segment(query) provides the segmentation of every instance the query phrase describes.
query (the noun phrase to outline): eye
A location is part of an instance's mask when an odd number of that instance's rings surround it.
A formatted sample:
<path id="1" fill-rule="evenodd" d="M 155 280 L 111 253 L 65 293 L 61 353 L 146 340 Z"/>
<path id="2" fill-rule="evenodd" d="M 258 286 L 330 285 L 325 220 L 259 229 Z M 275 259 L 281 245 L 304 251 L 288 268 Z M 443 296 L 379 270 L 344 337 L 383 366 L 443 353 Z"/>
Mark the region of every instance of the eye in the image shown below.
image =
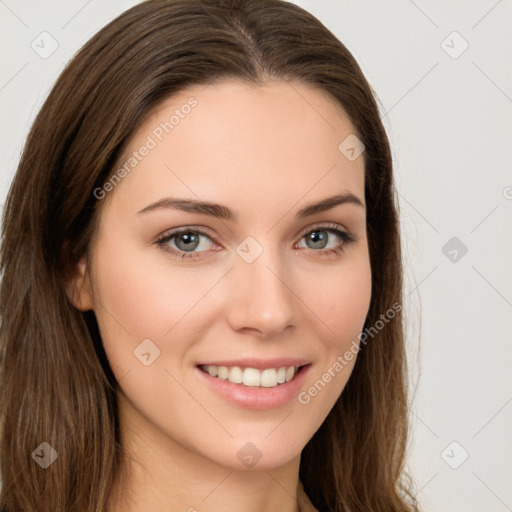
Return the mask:
<path id="1" fill-rule="evenodd" d="M 301 240 L 305 238 L 306 247 L 321 255 L 337 253 L 341 253 L 347 245 L 357 240 L 352 233 L 342 230 L 336 225 L 328 225 L 326 226 L 319 226 L 309 230 L 303 234 Z M 335 243 L 329 247 L 329 243 Z M 338 240 L 336 243 L 336 237 Z"/>
<path id="2" fill-rule="evenodd" d="M 188 228 L 177 230 L 162 236 L 156 241 L 157 245 L 162 247 L 162 249 L 169 252 L 178 259 L 196 258 L 201 256 L 195 252 L 198 248 L 203 249 L 196 252 L 203 252 L 208 250 L 207 244 L 203 243 L 202 238 L 206 239 L 213 243 L 212 238 L 205 232 L 196 228 L 195 229 Z"/>
<path id="3" fill-rule="evenodd" d="M 156 242 L 157 245 L 177 259 L 196 259 L 202 257 L 201 253 L 210 251 L 215 244 L 214 240 L 208 233 L 201 229 L 188 227 L 176 230 L 162 235 Z M 312 251 L 315 255 L 322 256 L 337 254 L 342 253 L 347 245 L 356 241 L 355 235 L 347 231 L 342 230 L 338 225 L 332 224 L 315 227 L 303 233 L 300 240 L 306 239 L 306 249 Z"/>

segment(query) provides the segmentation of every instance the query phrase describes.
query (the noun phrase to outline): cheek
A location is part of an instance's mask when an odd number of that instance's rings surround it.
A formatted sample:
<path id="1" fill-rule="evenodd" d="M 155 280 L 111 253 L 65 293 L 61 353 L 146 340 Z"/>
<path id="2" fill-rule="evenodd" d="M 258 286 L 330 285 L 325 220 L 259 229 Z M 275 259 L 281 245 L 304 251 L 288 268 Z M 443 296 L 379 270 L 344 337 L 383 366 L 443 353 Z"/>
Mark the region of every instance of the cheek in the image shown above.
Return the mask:
<path id="1" fill-rule="evenodd" d="M 352 259 L 339 267 L 333 267 L 330 272 L 323 272 L 316 280 L 316 285 L 313 292 L 308 287 L 309 293 L 303 292 L 307 303 L 316 314 L 318 319 L 324 326 L 323 332 L 327 334 L 324 340 L 331 350 L 346 351 L 346 346 L 351 344 L 352 340 L 358 340 L 358 336 L 362 330 L 370 305 L 372 289 L 371 269 L 368 254 L 362 251 L 360 257 Z"/>
<path id="2" fill-rule="evenodd" d="M 200 339 L 217 312 L 213 303 L 206 296 L 222 274 L 206 269 L 202 271 L 179 268 L 177 264 L 160 257 L 154 258 L 153 249 L 146 248 L 142 251 L 131 246 L 122 245 L 123 241 L 114 234 L 110 240 L 103 239 L 97 247 L 94 265 L 94 293 L 96 300 L 95 310 L 105 351 L 114 375 L 120 380 L 129 372 L 131 381 L 135 378 L 135 374 L 142 371 L 141 378 L 146 379 L 148 374 L 147 370 L 154 368 L 168 368 L 180 372 L 180 366 L 186 362 L 187 351 L 196 339 Z M 138 355 L 150 352 L 151 365 L 146 367 Z M 159 388 L 154 381 L 154 390 Z"/>
<path id="3" fill-rule="evenodd" d="M 119 380 L 128 372 L 138 371 L 143 365 L 136 355 L 139 346 L 144 342 L 149 350 L 154 343 L 151 356 L 153 358 L 158 354 L 155 364 L 162 362 L 164 354 L 161 339 L 186 312 L 187 300 L 183 300 L 180 290 L 184 284 L 174 278 L 172 285 L 165 280 L 165 275 L 141 261 L 136 252 L 132 248 L 126 247 L 114 236 L 110 239 L 101 241 L 97 247 L 94 265 L 94 278 L 93 287 L 96 304 L 95 311 L 105 352 L 115 376 Z M 145 340 L 152 340 L 149 345 Z"/>
<path id="4" fill-rule="evenodd" d="M 104 246 L 98 253 L 96 269 L 95 289 L 99 303 L 100 314 L 105 318 L 105 323 L 111 325 L 114 321 L 127 332 L 138 338 L 143 337 L 160 339 L 176 324 L 181 321 L 200 299 L 208 289 L 209 282 L 207 278 L 202 281 L 194 278 L 196 285 L 190 287 L 190 275 L 172 265 L 167 265 L 164 260 L 158 261 L 140 257 L 140 253 L 130 248 L 125 251 L 116 251 L 116 247 L 110 244 Z"/>
<path id="5" fill-rule="evenodd" d="M 318 410 L 318 417 L 324 419 L 342 392 L 354 368 L 359 350 L 359 336 L 363 329 L 370 304 L 372 288 L 370 263 L 368 257 L 363 256 L 359 259 L 355 259 L 318 281 L 322 286 L 316 288 L 316 293 L 310 295 L 312 307 L 317 317 L 318 328 L 326 335 L 322 336 L 323 348 L 323 356 L 315 372 L 311 376 L 302 396 L 297 397 L 302 405 L 312 404 Z"/>

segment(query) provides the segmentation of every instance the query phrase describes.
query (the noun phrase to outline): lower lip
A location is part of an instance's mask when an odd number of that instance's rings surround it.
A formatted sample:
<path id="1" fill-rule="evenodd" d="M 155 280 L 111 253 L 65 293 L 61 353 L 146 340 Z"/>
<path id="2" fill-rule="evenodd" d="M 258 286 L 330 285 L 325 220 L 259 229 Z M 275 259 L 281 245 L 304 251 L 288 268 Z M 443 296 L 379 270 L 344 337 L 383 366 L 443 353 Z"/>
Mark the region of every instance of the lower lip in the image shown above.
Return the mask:
<path id="1" fill-rule="evenodd" d="M 262 410 L 276 408 L 284 405 L 297 396 L 304 383 L 306 376 L 310 369 L 311 363 L 301 368 L 290 381 L 269 388 L 256 386 L 251 387 L 240 384 L 236 384 L 210 375 L 196 366 L 195 369 L 199 376 L 214 392 L 235 405 L 249 409 Z"/>

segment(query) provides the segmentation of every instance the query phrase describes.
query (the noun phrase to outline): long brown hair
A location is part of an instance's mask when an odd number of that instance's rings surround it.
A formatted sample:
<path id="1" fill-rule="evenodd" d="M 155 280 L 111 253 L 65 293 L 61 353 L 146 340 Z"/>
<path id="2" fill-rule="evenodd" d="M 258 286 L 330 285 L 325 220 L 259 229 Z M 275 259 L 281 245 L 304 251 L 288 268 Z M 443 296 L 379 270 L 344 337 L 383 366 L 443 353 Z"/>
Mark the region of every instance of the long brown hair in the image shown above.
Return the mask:
<path id="1" fill-rule="evenodd" d="M 34 122 L 6 202 L 3 221 L 0 269 L 3 274 L 0 293 L 1 329 L 0 391 L 1 395 L 0 451 L 3 485 L 0 497 L 1 512 L 77 512 L 106 510 L 110 489 L 121 462 L 115 380 L 104 352 L 94 313 L 76 310 L 66 292 L 66 283 L 81 256 L 87 253 L 100 205 L 93 192 L 108 180 L 129 139 L 147 115 L 160 102 L 188 85 L 212 83 L 219 78 L 233 77 L 257 85 L 269 79 L 296 80 L 328 92 L 344 107 L 365 147 L 365 198 L 367 206 L 367 228 L 372 276 L 372 298 L 365 326 L 371 329 L 394 304 L 402 305 L 402 261 L 390 148 L 373 92 L 349 50 L 309 12 L 283 0 L 148 0 L 123 13 L 89 40 L 64 69 Z M 359 354 L 350 380 L 323 424 L 303 450 L 300 465 L 300 478 L 312 502 L 322 512 L 391 512 L 418 510 L 404 467 L 407 432 L 407 383 L 403 315 L 400 306 L 385 328 L 378 329 Z M 49 451 L 48 443 L 59 456 L 45 471 L 35 461 L 38 451 Z"/>

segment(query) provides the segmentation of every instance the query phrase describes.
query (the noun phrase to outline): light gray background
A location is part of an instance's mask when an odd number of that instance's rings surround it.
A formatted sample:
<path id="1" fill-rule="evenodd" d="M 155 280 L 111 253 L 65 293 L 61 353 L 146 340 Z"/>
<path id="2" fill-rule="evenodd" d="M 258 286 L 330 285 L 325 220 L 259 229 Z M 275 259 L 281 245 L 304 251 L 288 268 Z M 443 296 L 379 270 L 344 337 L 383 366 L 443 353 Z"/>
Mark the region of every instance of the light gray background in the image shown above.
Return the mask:
<path id="1" fill-rule="evenodd" d="M 503 0 L 459 1 L 394 0 L 385 2 L 345 0 L 295 0 L 325 23 L 354 54 L 379 98 L 393 151 L 403 234 L 411 382 L 417 389 L 411 408 L 412 434 L 408 466 L 413 474 L 425 512 L 512 512 L 512 387 L 510 373 L 512 346 L 512 283 L 510 265 L 512 258 L 511 221 L 512 215 L 512 2 Z M 137 1 L 63 0 L 0 0 L 0 72 L 1 140 L 0 207 L 3 203 L 31 122 L 65 63 L 102 26 Z M 39 35 L 46 30 L 59 46 L 48 58 L 42 58 L 30 45 L 51 49 L 49 37 Z"/>

